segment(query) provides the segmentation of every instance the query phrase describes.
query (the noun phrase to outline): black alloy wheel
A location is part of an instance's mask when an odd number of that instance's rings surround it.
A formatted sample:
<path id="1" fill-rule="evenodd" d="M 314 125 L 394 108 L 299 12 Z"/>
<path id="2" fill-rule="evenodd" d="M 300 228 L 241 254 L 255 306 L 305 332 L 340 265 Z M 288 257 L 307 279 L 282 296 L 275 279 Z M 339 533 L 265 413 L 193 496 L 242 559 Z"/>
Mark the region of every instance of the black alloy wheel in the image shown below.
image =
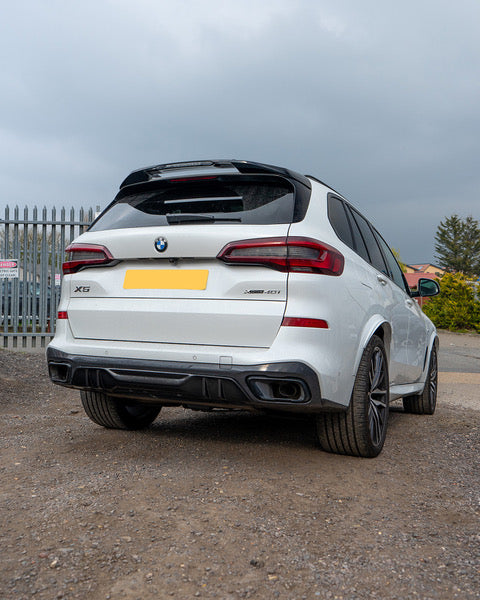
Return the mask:
<path id="1" fill-rule="evenodd" d="M 403 398 L 403 404 L 405 412 L 416 414 L 424 414 L 433 415 L 435 411 L 436 407 L 438 387 L 438 355 L 436 342 L 434 343 L 430 354 L 429 367 L 423 392 L 417 395 L 414 395 Z"/>
<path id="2" fill-rule="evenodd" d="M 383 340 L 375 334 L 370 340 L 363 353 L 358 369 L 348 410 L 343 413 L 322 413 L 317 416 L 317 436 L 321 447 L 326 451 L 369 458 L 377 456 L 381 451 L 385 441 L 389 411 L 389 387 L 388 364 Z"/>

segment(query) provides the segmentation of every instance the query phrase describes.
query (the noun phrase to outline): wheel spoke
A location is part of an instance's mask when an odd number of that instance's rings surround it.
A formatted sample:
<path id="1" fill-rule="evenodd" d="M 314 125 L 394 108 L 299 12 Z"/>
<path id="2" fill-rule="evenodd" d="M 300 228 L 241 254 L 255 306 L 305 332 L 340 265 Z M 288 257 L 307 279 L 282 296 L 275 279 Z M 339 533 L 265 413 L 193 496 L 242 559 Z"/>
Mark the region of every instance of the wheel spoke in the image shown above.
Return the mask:
<path id="1" fill-rule="evenodd" d="M 372 358 L 370 373 L 370 392 L 378 388 L 380 381 L 384 374 L 383 367 L 383 357 L 381 352 L 377 349 L 374 354 Z"/>
<path id="2" fill-rule="evenodd" d="M 430 373 L 428 385 L 429 385 L 429 399 L 430 403 L 434 403 L 436 401 L 437 389 L 437 379 L 438 375 L 437 358 L 435 348 L 433 348 L 432 351 L 431 361 L 430 368 Z"/>
<path id="3" fill-rule="evenodd" d="M 369 408 L 369 418 L 370 430 L 373 442 L 377 445 L 381 438 L 383 423 L 382 417 L 378 408 L 372 401 Z"/>
<path id="4" fill-rule="evenodd" d="M 387 397 L 385 364 L 383 353 L 376 347 L 372 356 L 370 365 L 369 376 L 370 389 L 368 394 L 369 400 L 368 414 L 369 422 L 369 426 L 372 442 L 376 445 L 381 441 L 386 423 L 387 413 Z"/>
<path id="5" fill-rule="evenodd" d="M 382 391 L 384 392 L 377 392 L 376 396 L 375 397 L 371 396 L 370 399 L 371 403 L 377 410 L 381 410 L 386 408 L 387 404 L 386 399 L 386 391 Z"/>

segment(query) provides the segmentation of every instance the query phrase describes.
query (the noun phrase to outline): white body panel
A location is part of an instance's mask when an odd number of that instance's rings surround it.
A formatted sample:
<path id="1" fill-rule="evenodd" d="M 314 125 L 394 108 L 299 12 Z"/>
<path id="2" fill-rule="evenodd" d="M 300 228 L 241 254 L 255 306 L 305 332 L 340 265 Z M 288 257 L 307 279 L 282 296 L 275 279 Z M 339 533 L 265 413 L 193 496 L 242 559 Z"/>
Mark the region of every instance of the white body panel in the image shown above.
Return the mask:
<path id="1" fill-rule="evenodd" d="M 219 301 L 206 299 L 198 300 L 182 299 L 132 298 L 127 302 L 122 298 L 109 298 L 107 310 L 103 298 L 74 298 L 69 302 L 68 311 L 73 337 L 93 340 L 126 341 L 139 343 L 152 342 L 156 343 L 205 345 L 244 346 L 266 348 L 272 344 L 278 331 L 284 313 L 284 303 L 280 302 L 228 300 Z"/>
<path id="2" fill-rule="evenodd" d="M 68 279 L 72 280 L 67 308 L 74 337 L 86 339 L 182 344 L 269 347 L 277 334 L 283 317 L 286 299 L 287 277 L 285 273 L 259 267 L 229 267 L 215 257 L 231 239 L 253 238 L 262 236 L 283 237 L 287 235 L 288 225 L 276 225 L 265 227 L 226 225 L 179 225 L 168 228 L 125 229 L 84 234 L 79 240 L 84 243 L 105 245 L 120 262 L 115 267 L 83 270 Z M 209 271 L 205 289 L 123 289 L 127 270 L 150 272 L 159 271 Z M 160 256 L 154 247 L 154 241 L 160 234 L 168 238 L 168 250 Z"/>

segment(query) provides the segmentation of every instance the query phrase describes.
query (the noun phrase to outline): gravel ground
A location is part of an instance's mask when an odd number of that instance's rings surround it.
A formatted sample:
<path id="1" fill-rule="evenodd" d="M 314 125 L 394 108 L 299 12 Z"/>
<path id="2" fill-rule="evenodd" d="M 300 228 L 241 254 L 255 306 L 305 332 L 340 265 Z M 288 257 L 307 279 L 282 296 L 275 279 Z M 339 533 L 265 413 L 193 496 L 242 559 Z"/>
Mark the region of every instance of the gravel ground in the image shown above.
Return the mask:
<path id="1" fill-rule="evenodd" d="M 312 421 L 256 416 L 244 413 L 197 413 L 180 409 L 165 409 L 150 430 L 142 432 L 109 431 L 96 426 L 83 414 L 78 393 L 49 384 L 43 355 L 0 351 L 1 468 L 0 599 L 146 599 L 150 598 L 289 599 L 479 599 L 480 567 L 479 374 L 441 373 L 439 407 L 433 417 L 404 414 L 400 404 L 392 409 L 386 446 L 377 459 L 361 459 L 324 454 L 315 445 Z"/>

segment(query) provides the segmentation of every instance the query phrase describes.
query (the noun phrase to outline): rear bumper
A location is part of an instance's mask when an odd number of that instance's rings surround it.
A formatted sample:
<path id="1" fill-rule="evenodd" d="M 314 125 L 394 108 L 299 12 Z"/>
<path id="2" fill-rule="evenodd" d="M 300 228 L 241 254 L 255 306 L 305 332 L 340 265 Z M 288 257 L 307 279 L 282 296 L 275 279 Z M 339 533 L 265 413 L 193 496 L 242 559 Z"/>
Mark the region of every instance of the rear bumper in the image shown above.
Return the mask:
<path id="1" fill-rule="evenodd" d="M 196 408 L 240 408 L 254 410 L 276 409 L 291 412 L 307 413 L 329 411 L 344 411 L 345 407 L 321 398 L 321 393 L 317 375 L 309 366 L 299 362 L 280 362 L 252 365 L 232 365 L 217 367 L 213 364 L 116 358 L 68 354 L 50 346 L 47 350 L 47 361 L 51 380 L 56 384 L 77 389 L 103 392 L 112 396 L 134 399 L 141 402 L 162 405 L 185 405 Z"/>

